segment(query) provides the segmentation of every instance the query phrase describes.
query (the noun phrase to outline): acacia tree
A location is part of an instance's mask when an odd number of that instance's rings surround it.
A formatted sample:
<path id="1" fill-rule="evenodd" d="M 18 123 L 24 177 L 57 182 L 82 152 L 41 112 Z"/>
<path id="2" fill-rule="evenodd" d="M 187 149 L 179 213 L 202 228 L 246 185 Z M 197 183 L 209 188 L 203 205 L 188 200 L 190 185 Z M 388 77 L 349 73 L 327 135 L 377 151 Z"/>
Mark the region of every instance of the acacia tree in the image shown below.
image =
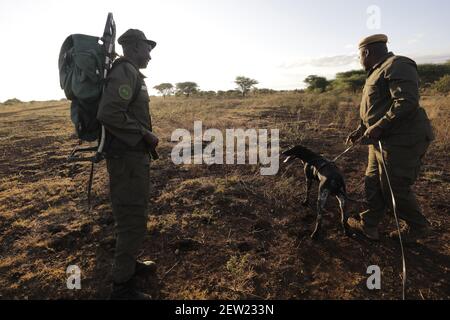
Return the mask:
<path id="1" fill-rule="evenodd" d="M 361 90 L 365 83 L 367 75 L 364 70 L 353 70 L 348 72 L 336 73 L 336 79 L 331 81 L 332 88 L 340 89 L 349 90 L 355 93 Z"/>
<path id="2" fill-rule="evenodd" d="M 312 91 L 316 91 L 324 92 L 330 83 L 326 78 L 315 75 L 309 75 L 304 81 L 308 86 L 308 90 Z"/>
<path id="3" fill-rule="evenodd" d="M 164 98 L 169 95 L 169 96 L 173 93 L 174 89 L 174 86 L 170 83 L 162 83 L 154 87 L 154 89 L 158 91 Z"/>
<path id="4" fill-rule="evenodd" d="M 199 89 L 197 84 L 194 82 L 184 82 L 180 83 L 177 83 L 176 85 L 176 89 L 178 94 L 182 94 L 188 97 L 192 94 L 196 93 Z"/>
<path id="5" fill-rule="evenodd" d="M 237 76 L 235 82 L 238 86 L 237 88 L 241 93 L 243 98 L 244 97 L 245 97 L 248 92 L 256 85 L 258 84 L 258 81 L 253 79 L 242 76 Z"/>

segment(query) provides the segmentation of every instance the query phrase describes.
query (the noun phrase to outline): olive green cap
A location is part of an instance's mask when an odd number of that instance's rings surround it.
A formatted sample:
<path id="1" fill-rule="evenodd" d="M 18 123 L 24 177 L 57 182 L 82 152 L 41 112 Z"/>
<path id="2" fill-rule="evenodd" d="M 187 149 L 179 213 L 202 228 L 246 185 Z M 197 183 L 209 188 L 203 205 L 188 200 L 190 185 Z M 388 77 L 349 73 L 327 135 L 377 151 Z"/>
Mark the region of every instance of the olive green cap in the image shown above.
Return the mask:
<path id="1" fill-rule="evenodd" d="M 361 40 L 359 44 L 359 49 L 366 46 L 370 44 L 377 43 L 387 43 L 388 41 L 388 36 L 383 34 L 374 34 L 376 35 L 372 35 Z"/>
<path id="2" fill-rule="evenodd" d="M 148 40 L 143 32 L 137 29 L 128 29 L 124 34 L 119 37 L 118 42 L 121 45 L 123 45 L 140 41 L 144 41 L 151 45 L 152 49 L 154 49 L 156 45 L 156 41 Z"/>

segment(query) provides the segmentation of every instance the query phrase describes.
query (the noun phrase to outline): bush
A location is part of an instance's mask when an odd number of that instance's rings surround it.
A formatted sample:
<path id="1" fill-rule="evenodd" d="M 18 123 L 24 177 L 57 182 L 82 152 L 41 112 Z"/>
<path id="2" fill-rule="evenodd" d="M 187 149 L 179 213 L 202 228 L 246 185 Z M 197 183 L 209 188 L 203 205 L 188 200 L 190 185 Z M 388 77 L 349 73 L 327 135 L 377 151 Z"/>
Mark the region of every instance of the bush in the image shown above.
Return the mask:
<path id="1" fill-rule="evenodd" d="M 450 75 L 445 75 L 433 84 L 432 88 L 438 92 L 444 94 L 448 94 L 450 91 Z"/>
<path id="2" fill-rule="evenodd" d="M 354 93 L 361 91 L 364 86 L 366 79 L 367 75 L 364 70 L 354 70 L 349 72 L 337 73 L 336 75 L 336 79 L 332 81 L 331 87 L 334 89 L 350 91 Z"/>
<path id="3" fill-rule="evenodd" d="M 9 99 L 4 102 L 3 104 L 6 105 L 11 105 L 15 104 L 22 103 L 22 101 L 16 98 L 12 98 L 14 99 Z"/>
<path id="4" fill-rule="evenodd" d="M 320 93 L 325 92 L 330 83 L 325 77 L 321 77 L 316 75 L 309 75 L 304 81 L 308 86 L 308 91 L 313 92 Z"/>
<path id="5" fill-rule="evenodd" d="M 217 96 L 221 98 L 238 98 L 242 96 L 242 93 L 238 90 L 229 90 L 227 91 L 219 91 L 217 92 Z"/>
<path id="6" fill-rule="evenodd" d="M 266 95 L 273 94 L 277 93 L 277 91 L 272 89 L 264 88 L 261 89 L 255 88 L 253 91 L 254 94 L 261 95 Z"/>
<path id="7" fill-rule="evenodd" d="M 418 66 L 418 71 L 422 87 L 428 87 L 437 81 L 438 81 L 443 77 L 450 74 L 450 64 L 422 64 Z"/>

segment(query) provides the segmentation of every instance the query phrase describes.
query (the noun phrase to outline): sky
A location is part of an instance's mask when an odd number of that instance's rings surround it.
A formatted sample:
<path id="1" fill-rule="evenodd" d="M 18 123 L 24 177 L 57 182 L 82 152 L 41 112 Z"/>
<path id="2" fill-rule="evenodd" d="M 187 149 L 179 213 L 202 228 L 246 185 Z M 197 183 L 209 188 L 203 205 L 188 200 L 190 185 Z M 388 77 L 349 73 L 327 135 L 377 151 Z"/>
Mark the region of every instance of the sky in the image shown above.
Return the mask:
<path id="1" fill-rule="evenodd" d="M 24 101 L 59 99 L 65 97 L 59 85 L 57 62 L 61 45 L 67 36 L 76 32 L 101 37 L 108 12 L 113 12 L 119 36 L 129 28 L 141 29 L 151 39 L 158 43 L 148 68 L 142 71 L 147 77 L 147 86 L 152 88 L 163 82 L 174 83 L 188 81 L 195 81 L 202 90 L 229 90 L 235 88 L 234 79 L 238 76 L 246 76 L 260 81 L 257 87 L 287 90 L 305 87 L 303 81 L 310 73 L 333 78 L 335 73 L 360 68 L 357 59 L 357 44 L 363 37 L 377 33 L 386 33 L 389 37 L 389 47 L 394 53 L 411 57 L 419 63 L 438 63 L 450 60 L 450 2 L 441 0 L 416 1 L 396 0 L 347 0 L 343 1 L 329 0 L 131 0 L 124 1 L 109 0 L 0 0 L 0 102 L 10 98 L 17 98 Z"/>

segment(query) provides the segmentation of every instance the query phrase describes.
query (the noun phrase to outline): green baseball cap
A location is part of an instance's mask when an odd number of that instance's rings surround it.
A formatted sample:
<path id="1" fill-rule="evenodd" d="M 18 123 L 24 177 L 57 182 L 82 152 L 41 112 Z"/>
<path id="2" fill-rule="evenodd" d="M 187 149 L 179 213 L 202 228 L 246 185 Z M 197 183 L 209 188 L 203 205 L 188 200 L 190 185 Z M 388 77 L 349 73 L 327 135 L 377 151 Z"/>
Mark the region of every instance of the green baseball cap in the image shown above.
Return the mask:
<path id="1" fill-rule="evenodd" d="M 118 38 L 118 44 L 123 45 L 140 41 L 144 41 L 150 45 L 151 45 L 152 49 L 154 49 L 155 48 L 157 43 L 155 41 L 149 40 L 148 40 L 143 32 L 137 29 L 129 29 L 122 35 Z"/>

